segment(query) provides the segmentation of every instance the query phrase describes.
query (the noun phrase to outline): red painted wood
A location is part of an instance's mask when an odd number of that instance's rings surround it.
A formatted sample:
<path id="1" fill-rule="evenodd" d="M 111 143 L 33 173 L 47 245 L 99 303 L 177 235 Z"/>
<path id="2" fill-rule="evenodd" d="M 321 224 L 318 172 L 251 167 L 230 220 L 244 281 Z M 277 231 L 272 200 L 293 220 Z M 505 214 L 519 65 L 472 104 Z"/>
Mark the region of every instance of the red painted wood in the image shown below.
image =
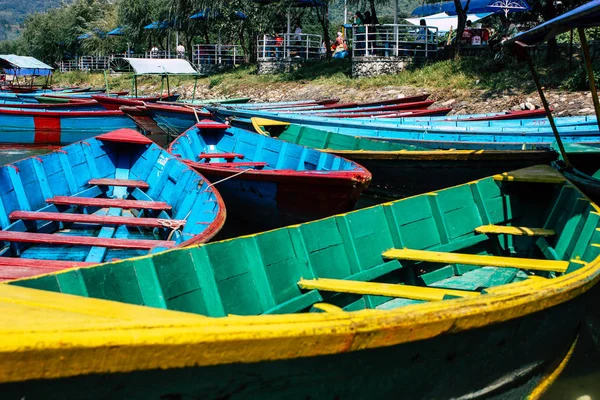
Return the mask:
<path id="1" fill-rule="evenodd" d="M 143 107 L 147 109 L 153 111 L 178 112 L 195 115 L 199 117 L 206 118 L 211 118 L 213 114 L 206 112 L 196 109 L 195 113 L 192 106 L 180 106 L 160 104 L 153 103 L 149 103 Z"/>
<path id="2" fill-rule="evenodd" d="M 241 159 L 245 157 L 241 154 L 237 153 L 200 153 L 199 158 L 209 159 L 218 158 L 233 159 L 237 158 Z"/>
<path id="3" fill-rule="evenodd" d="M 32 109 L 53 110 L 60 111 L 66 108 L 70 109 L 82 107 L 81 108 L 93 106 L 97 104 L 95 100 L 78 100 L 76 101 L 71 101 L 68 103 L 62 103 L 54 104 L 50 103 L 44 104 L 35 104 L 31 103 L 23 104 L 1 104 L 1 108 L 10 108 L 23 109 L 21 108 Z"/>
<path id="4" fill-rule="evenodd" d="M 229 162 L 225 163 L 212 163 L 209 165 L 220 167 L 225 167 L 229 168 L 242 167 L 246 166 L 249 167 L 262 167 L 267 166 L 267 162 Z"/>
<path id="5" fill-rule="evenodd" d="M 0 266 L 0 281 L 8 281 L 36 276 L 51 273 L 79 266 L 74 264 L 61 268 L 49 268 L 40 266 L 38 265 L 42 263 L 46 264 L 46 261 L 36 260 L 38 266 L 29 266 L 10 265 Z"/>
<path id="6" fill-rule="evenodd" d="M 173 207 L 164 202 L 145 201 L 135 200 L 112 199 L 102 198 L 70 197 L 69 196 L 57 196 L 45 201 L 50 204 L 61 205 L 73 205 L 97 207 L 111 207 L 129 209 L 167 210 L 169 210 Z"/>
<path id="7" fill-rule="evenodd" d="M 117 186 L 134 188 L 147 189 L 149 188 L 149 183 L 139 180 L 116 179 L 102 178 L 100 179 L 92 179 L 88 181 L 88 184 L 92 185 L 113 186 Z"/>
<path id="8" fill-rule="evenodd" d="M 55 269 L 53 270 L 83 266 L 95 265 L 98 263 L 92 263 L 80 261 L 72 261 L 50 260 L 31 259 L 27 258 L 5 257 L 0 257 L 0 267 L 8 267 L 12 266 L 17 267 L 36 267 L 42 269 Z"/>
<path id="9" fill-rule="evenodd" d="M 150 144 L 154 143 L 150 139 L 138 132 L 132 129 L 127 128 L 123 128 L 97 136 L 96 138 L 103 141 L 116 142 L 126 143 L 141 144 Z"/>
<path id="10" fill-rule="evenodd" d="M 202 120 L 194 126 L 200 129 L 229 129 L 231 125 L 224 123 L 219 123 L 212 120 Z"/>
<path id="11" fill-rule="evenodd" d="M 35 115 L 33 119 L 34 119 L 34 126 L 35 130 L 34 137 L 34 144 L 57 144 L 61 142 L 60 138 L 61 134 L 61 126 L 60 117 L 48 116 L 39 116 Z"/>
<path id="12" fill-rule="evenodd" d="M 171 241 L 151 240 L 125 239 L 78 236 L 52 234 L 6 231 L 0 231 L 0 241 L 17 242 L 40 244 L 73 245 L 126 249 L 136 249 L 149 250 L 156 247 L 165 247 L 170 248 L 175 246 L 175 242 Z"/>
<path id="13" fill-rule="evenodd" d="M 84 117 L 107 116 L 124 116 L 123 112 L 119 111 L 108 110 L 104 111 L 100 110 L 92 111 L 52 111 L 29 109 L 22 107 L 22 109 L 14 109 L 0 108 L 0 114 L 33 116 L 52 117 L 62 117 L 66 118 L 73 117 Z"/>
<path id="14" fill-rule="evenodd" d="M 43 212 L 15 211 L 8 216 L 13 220 L 37 220 L 75 223 L 109 225 L 119 225 L 139 227 L 158 228 L 178 226 L 185 224 L 186 220 L 178 220 L 151 218 L 139 218 L 133 217 L 111 216 L 81 214 L 65 213 Z"/>

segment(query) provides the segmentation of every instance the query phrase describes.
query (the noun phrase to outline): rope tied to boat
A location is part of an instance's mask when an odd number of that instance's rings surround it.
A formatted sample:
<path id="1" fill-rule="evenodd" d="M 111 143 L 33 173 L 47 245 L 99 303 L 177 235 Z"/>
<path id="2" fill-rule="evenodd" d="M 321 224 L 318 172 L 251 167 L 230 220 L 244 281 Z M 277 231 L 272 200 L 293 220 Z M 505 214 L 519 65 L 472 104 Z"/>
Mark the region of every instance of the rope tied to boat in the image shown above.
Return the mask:
<path id="1" fill-rule="evenodd" d="M 178 230 L 184 226 L 185 222 L 166 219 L 158 219 L 157 222 L 166 228 L 172 229 L 173 231 Z"/>
<path id="2" fill-rule="evenodd" d="M 243 170 L 242 171 L 225 178 L 210 184 L 208 187 L 209 188 L 213 187 L 218 184 L 233 178 L 241 175 L 249 171 L 250 171 L 254 170 L 252 168 L 248 168 Z"/>
<path id="3" fill-rule="evenodd" d="M 192 107 L 188 105 L 185 105 L 184 107 L 192 110 L 196 119 L 197 123 L 200 123 L 200 121 L 197 111 L 198 110 L 194 107 Z"/>

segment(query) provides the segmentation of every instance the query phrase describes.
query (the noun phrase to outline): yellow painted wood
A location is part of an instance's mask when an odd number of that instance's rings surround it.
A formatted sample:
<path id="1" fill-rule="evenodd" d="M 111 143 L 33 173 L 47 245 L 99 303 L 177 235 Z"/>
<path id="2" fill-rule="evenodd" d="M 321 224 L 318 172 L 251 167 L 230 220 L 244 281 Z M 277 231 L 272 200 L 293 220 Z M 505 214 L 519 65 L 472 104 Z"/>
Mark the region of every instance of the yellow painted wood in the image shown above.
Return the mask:
<path id="1" fill-rule="evenodd" d="M 516 268 L 534 270 L 558 272 L 565 272 L 569 265 L 569 261 L 561 261 L 495 256 L 465 254 L 406 249 L 391 249 L 382 254 L 384 258 L 401 260 L 420 261 L 449 264 L 462 264 L 471 265 Z"/>
<path id="2" fill-rule="evenodd" d="M 337 306 L 327 303 L 317 303 L 313 305 L 313 308 L 326 312 L 333 313 L 341 313 L 345 312 L 343 309 Z"/>
<path id="3" fill-rule="evenodd" d="M 549 183 L 556 184 L 565 182 L 566 178 L 555 169 L 547 165 L 537 165 L 534 166 L 500 174 L 494 175 L 493 179 L 498 181 L 519 182 L 542 183 Z"/>
<path id="4" fill-rule="evenodd" d="M 405 285 L 355 281 L 354 280 L 324 279 L 307 280 L 303 279 L 298 282 L 298 286 L 303 289 L 310 290 L 319 290 L 344 293 L 349 293 L 365 295 L 385 296 L 392 297 L 431 301 L 438 301 L 443 299 L 446 295 L 465 297 L 479 296 L 479 292 L 470 292 L 466 291 L 423 287 Z"/>
<path id="5" fill-rule="evenodd" d="M 263 127 L 268 126 L 287 126 L 291 124 L 287 122 L 273 120 L 264 118 L 257 117 L 253 117 L 251 120 L 253 126 L 257 133 L 264 135 L 269 136 L 269 133 L 264 130 Z"/>
<path id="6" fill-rule="evenodd" d="M 550 229 L 538 228 L 518 227 L 512 226 L 490 225 L 485 225 L 476 228 L 474 232 L 485 234 L 503 234 L 519 236 L 550 236 L 555 235 L 555 231 Z"/>

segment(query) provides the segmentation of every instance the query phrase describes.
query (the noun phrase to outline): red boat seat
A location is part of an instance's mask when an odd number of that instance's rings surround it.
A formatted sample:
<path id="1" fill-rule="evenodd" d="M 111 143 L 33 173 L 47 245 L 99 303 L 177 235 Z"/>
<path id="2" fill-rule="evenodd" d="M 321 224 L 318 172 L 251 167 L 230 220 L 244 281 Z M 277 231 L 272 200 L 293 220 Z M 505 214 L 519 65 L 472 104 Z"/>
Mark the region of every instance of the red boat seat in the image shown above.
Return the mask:
<path id="1" fill-rule="evenodd" d="M 128 209 L 168 210 L 169 210 L 173 207 L 164 202 L 133 200 L 99 198 L 74 197 L 67 196 L 56 196 L 45 201 L 48 203 L 58 205 L 72 205 L 96 207 L 102 207 L 100 208 L 110 207 Z"/>
<path id="2" fill-rule="evenodd" d="M 200 129 L 216 129 L 220 130 L 232 128 L 229 124 L 224 123 L 220 123 L 212 120 L 202 120 L 194 126 Z"/>
<path id="3" fill-rule="evenodd" d="M 135 188 L 144 189 L 148 189 L 150 185 L 146 182 L 139 180 L 115 179 L 101 178 L 103 179 L 92 179 L 87 182 L 91 185 L 110 186 L 118 186 Z"/>
<path id="4" fill-rule="evenodd" d="M 136 249 L 149 250 L 155 247 L 163 247 L 170 248 L 175 246 L 175 242 L 171 241 L 150 240 L 130 239 L 108 238 L 67 235 L 24 232 L 4 231 L 0 231 L 0 241 L 29 243 L 40 244 L 73 245 L 99 247 L 125 249 Z"/>
<path id="5" fill-rule="evenodd" d="M 73 223 L 109 225 L 120 225 L 138 227 L 156 228 L 180 226 L 185 224 L 186 220 L 177 220 L 154 218 L 143 218 L 116 216 L 95 215 L 66 213 L 47 212 L 14 211 L 8 216 L 13 220 L 34 220 L 51 221 Z"/>
<path id="6" fill-rule="evenodd" d="M 245 158 L 243 154 L 233 153 L 201 153 L 199 156 L 200 159 L 211 159 L 216 158 L 233 159 L 237 158 L 241 159 Z"/>

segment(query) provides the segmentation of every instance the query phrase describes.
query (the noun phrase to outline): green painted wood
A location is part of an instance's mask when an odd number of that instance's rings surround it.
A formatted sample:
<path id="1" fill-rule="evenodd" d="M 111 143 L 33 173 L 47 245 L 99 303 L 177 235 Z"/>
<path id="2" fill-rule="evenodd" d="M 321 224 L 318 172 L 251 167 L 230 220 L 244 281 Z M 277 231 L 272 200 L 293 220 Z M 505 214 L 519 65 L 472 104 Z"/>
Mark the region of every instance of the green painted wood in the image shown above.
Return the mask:
<path id="1" fill-rule="evenodd" d="M 316 302 L 327 302 L 346 310 L 399 307 L 413 303 L 391 303 L 388 297 L 329 293 L 301 290 L 297 284 L 300 280 L 325 278 L 474 290 L 479 290 L 528 278 L 515 269 L 452 265 L 382 259 L 382 253 L 393 248 L 503 256 L 526 258 L 546 254 L 547 259 L 568 260 L 570 256 L 578 256 L 588 262 L 599 253 L 591 244 L 600 243 L 599 218 L 576 190 L 563 188 L 570 184 L 539 187 L 518 183 L 506 183 L 486 179 L 440 191 L 435 195 L 422 195 L 313 222 L 266 232 L 256 235 L 185 249 L 179 249 L 148 257 L 66 272 L 58 280 L 46 277 L 22 283 L 40 288 L 211 316 L 276 314 L 308 311 Z M 521 236 L 512 244 L 500 247 L 496 237 L 474 233 L 481 224 L 516 225 L 527 221 L 529 226 L 542 226 L 557 231 L 556 237 L 533 239 Z M 134 188 L 134 198 L 146 201 L 147 194 Z M 556 251 L 557 243 L 562 251 Z"/>

